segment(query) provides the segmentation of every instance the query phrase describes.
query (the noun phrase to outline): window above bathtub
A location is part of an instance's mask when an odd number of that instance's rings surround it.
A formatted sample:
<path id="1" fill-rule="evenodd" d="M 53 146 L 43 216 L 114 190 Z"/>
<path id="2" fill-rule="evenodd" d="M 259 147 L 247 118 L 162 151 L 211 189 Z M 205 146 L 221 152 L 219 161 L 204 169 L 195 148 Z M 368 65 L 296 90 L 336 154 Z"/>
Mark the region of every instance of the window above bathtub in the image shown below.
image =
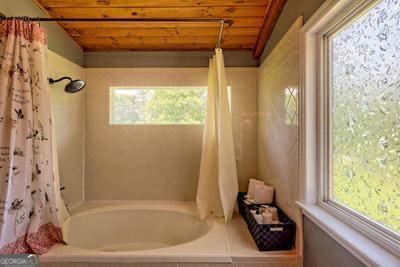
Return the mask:
<path id="1" fill-rule="evenodd" d="M 110 87 L 110 124 L 115 125 L 153 124 L 184 124 L 189 125 L 204 124 L 207 98 L 207 87 Z"/>

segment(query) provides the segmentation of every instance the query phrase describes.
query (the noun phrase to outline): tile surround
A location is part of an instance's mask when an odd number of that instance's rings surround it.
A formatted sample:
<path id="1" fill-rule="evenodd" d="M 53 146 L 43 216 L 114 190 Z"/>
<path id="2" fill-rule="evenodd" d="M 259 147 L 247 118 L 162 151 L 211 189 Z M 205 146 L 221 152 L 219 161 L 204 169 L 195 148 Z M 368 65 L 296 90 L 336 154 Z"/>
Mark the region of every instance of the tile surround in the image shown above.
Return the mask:
<path id="1" fill-rule="evenodd" d="M 93 201 L 104 200 L 177 200 L 188 201 L 195 199 L 201 154 L 203 127 L 198 125 L 109 125 L 109 86 L 207 86 L 208 68 L 177 68 L 113 69 L 86 69 L 87 86 L 86 91 L 86 107 L 85 200 Z M 232 117 L 239 182 L 241 190 L 246 190 L 248 177 L 255 177 L 257 160 L 257 68 L 227 68 L 227 79 L 232 88 Z"/>
<path id="2" fill-rule="evenodd" d="M 84 197 L 83 194 L 84 150 L 84 123 L 85 109 L 84 104 L 85 90 L 79 92 L 74 94 L 68 94 L 64 92 L 65 81 L 50 86 L 51 90 L 52 108 L 53 106 L 56 133 L 60 180 L 61 186 L 65 186 L 66 189 L 62 191 L 62 196 L 65 202 L 70 208 L 75 206 L 82 202 Z M 69 76 L 75 79 L 84 79 L 84 69 L 59 55 L 49 50 L 48 53 L 48 61 L 49 77 L 56 78 L 65 76 Z"/>
<path id="3" fill-rule="evenodd" d="M 288 111 L 287 101 L 285 93 L 288 88 L 298 90 L 299 86 L 299 64 L 298 60 L 299 46 L 299 30 L 303 23 L 302 17 L 299 17 L 274 49 L 262 64 L 259 69 L 259 77 L 258 75 L 259 86 L 258 109 L 259 113 L 258 136 L 258 176 L 267 183 L 274 186 L 276 190 L 276 203 L 297 223 L 297 242 L 296 246 L 301 252 L 301 228 L 302 218 L 299 209 L 295 206 L 295 202 L 298 198 L 298 189 L 299 185 L 298 176 L 298 125 L 292 123 L 288 123 L 286 119 Z"/>

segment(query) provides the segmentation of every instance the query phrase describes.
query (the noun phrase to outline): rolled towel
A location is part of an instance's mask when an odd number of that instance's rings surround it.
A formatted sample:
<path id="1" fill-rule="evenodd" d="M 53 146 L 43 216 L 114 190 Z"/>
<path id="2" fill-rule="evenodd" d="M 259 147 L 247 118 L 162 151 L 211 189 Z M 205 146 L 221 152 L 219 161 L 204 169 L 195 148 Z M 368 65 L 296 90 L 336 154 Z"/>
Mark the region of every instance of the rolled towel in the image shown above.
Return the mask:
<path id="1" fill-rule="evenodd" d="M 268 211 L 262 213 L 263 223 L 266 224 L 272 224 L 273 222 L 273 215 Z"/>
<path id="2" fill-rule="evenodd" d="M 273 215 L 273 220 L 275 221 L 279 221 L 278 212 L 277 208 L 275 207 L 271 207 L 267 209 L 269 210 L 268 211 Z"/>
<path id="3" fill-rule="evenodd" d="M 274 187 L 263 184 L 256 183 L 254 187 L 254 200 L 255 204 L 270 204 L 273 202 L 274 192 Z"/>

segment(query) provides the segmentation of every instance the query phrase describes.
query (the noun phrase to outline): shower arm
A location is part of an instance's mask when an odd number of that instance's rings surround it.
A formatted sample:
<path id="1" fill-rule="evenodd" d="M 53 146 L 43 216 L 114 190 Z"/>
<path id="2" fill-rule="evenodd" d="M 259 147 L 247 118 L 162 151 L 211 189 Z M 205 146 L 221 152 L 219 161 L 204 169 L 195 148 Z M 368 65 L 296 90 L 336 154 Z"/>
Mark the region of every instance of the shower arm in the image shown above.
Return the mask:
<path id="1" fill-rule="evenodd" d="M 69 77 L 62 77 L 56 80 L 52 79 L 53 78 L 48 78 L 48 82 L 51 84 L 57 83 L 63 80 L 67 80 L 66 79 L 71 81 L 73 80 Z"/>
<path id="2" fill-rule="evenodd" d="M 46 22 L 150 22 L 148 23 L 156 22 L 160 22 L 171 23 L 175 22 L 190 23 L 190 22 L 195 23 L 200 23 L 215 22 L 220 23 L 219 33 L 216 45 L 216 48 L 221 48 L 222 41 L 223 29 L 226 23 L 229 27 L 234 23 L 233 20 L 225 20 L 221 18 L 171 18 L 172 19 L 166 18 L 39 18 L 41 17 L 34 18 L 26 17 L 22 17 L 29 21 Z M 0 20 L 8 19 L 12 19 L 15 17 L 7 17 L 0 13 Z"/>
<path id="3" fill-rule="evenodd" d="M 223 32 L 225 21 L 223 20 L 218 21 L 220 22 L 220 28 L 218 37 L 217 41 L 216 48 L 221 48 L 221 44 Z"/>

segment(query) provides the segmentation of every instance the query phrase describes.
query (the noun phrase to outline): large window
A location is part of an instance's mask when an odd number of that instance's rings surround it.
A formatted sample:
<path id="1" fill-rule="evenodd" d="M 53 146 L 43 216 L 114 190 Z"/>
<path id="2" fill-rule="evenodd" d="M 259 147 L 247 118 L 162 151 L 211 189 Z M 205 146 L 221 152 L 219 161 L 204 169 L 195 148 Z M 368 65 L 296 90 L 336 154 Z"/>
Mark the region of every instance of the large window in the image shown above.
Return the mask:
<path id="1" fill-rule="evenodd" d="M 184 88 L 180 87 L 176 88 L 144 88 L 112 87 L 110 93 L 110 123 L 113 124 L 203 124 L 205 119 L 205 112 L 207 97 L 207 88 Z"/>
<path id="2" fill-rule="evenodd" d="M 398 236 L 400 232 L 400 1 L 382 0 L 351 17 L 345 19 L 325 35 L 325 62 L 327 111 L 324 121 L 326 128 L 326 152 L 324 172 L 327 179 L 325 186 L 325 200 L 346 209 L 362 218 L 392 231 Z"/>

